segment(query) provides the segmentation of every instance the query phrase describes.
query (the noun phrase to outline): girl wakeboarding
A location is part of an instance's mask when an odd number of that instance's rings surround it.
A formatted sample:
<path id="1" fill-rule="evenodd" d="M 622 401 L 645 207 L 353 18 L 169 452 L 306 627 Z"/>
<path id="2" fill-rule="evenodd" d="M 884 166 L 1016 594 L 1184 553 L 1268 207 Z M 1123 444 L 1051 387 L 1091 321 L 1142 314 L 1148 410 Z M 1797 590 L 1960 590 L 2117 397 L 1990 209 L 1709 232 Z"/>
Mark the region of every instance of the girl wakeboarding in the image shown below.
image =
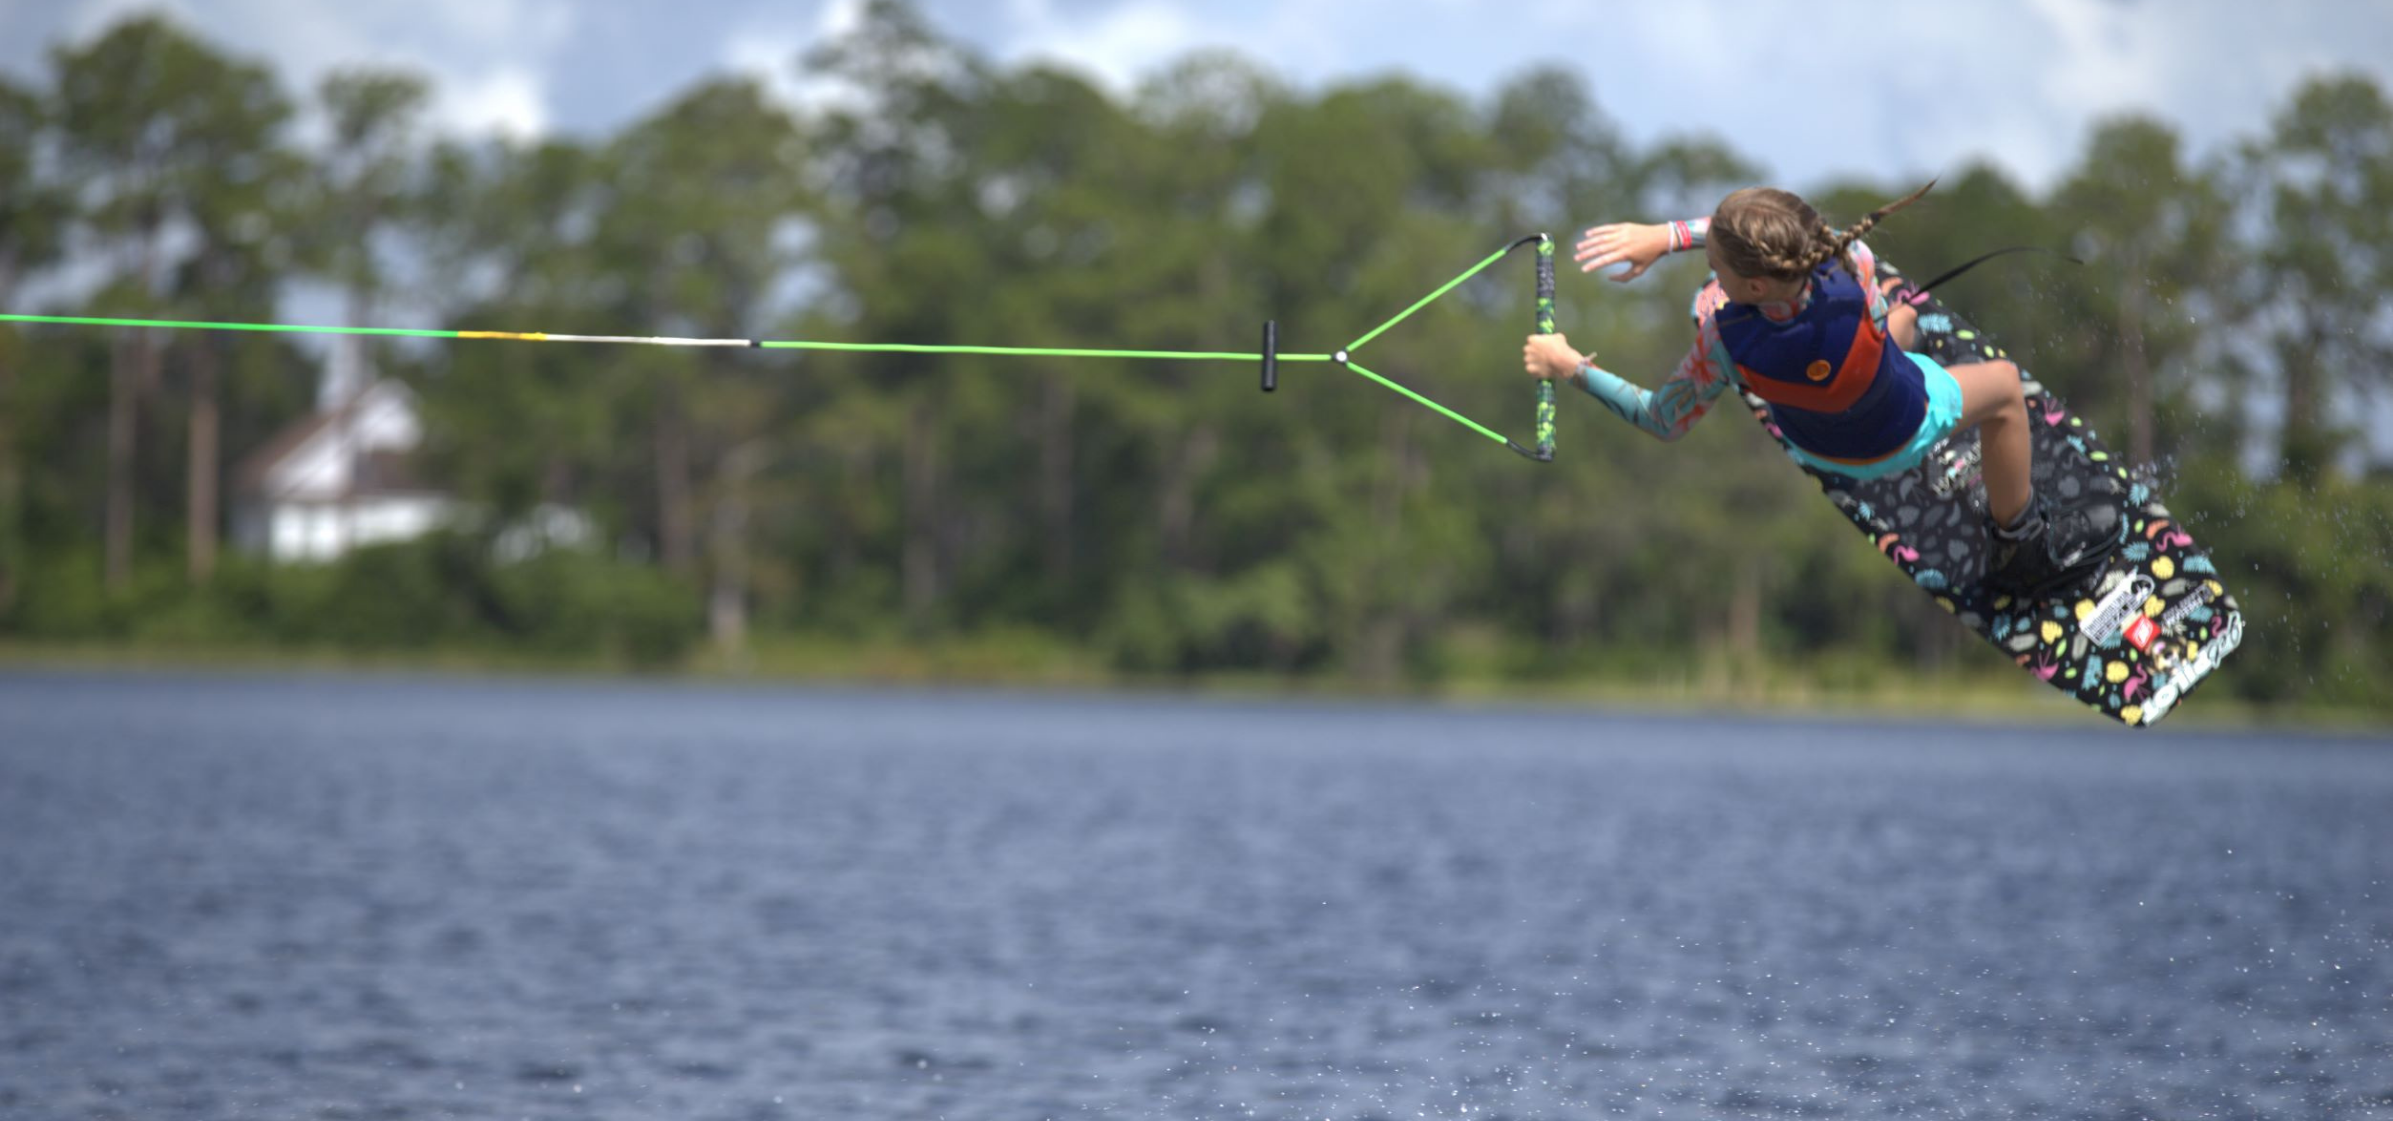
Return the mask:
<path id="1" fill-rule="evenodd" d="M 2033 488 L 2029 420 L 2018 366 L 2005 359 L 1946 366 L 1905 348 L 1914 341 L 1915 307 L 1880 288 L 1876 258 L 1860 240 L 1878 221 L 1924 195 L 1932 183 L 1840 232 L 1829 228 L 1813 207 L 1791 191 L 1751 187 L 1728 194 L 1710 218 L 1656 225 L 1619 223 L 1590 228 L 1573 255 L 1586 272 L 1626 261 L 1620 280 L 1632 279 L 1669 251 L 1704 249 L 1720 296 L 1697 299 L 1698 339 L 1660 390 L 1649 391 L 1593 364 L 1560 334 L 1530 335 L 1523 350 L 1526 371 L 1540 379 L 1573 381 L 1617 415 L 1660 439 L 1676 440 L 1732 385 L 1763 400 L 1796 461 L 1824 472 L 1871 480 L 1910 470 L 1949 435 L 1975 425 L 1980 431 L 1990 547 L 1984 587 L 1999 595 L 2035 600 L 2075 589 L 2100 573 L 2126 530 L 2112 503 L 2059 504 Z"/>

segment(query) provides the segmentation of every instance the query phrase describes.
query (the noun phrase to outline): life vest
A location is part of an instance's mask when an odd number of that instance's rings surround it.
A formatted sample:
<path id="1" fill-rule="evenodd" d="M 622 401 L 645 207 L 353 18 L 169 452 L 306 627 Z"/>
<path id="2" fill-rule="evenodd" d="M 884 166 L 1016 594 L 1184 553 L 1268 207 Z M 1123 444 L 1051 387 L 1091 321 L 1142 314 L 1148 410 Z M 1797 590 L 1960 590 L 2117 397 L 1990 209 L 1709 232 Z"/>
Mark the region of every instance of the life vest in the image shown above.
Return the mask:
<path id="1" fill-rule="evenodd" d="M 1926 415 L 1927 393 L 1921 370 L 1871 317 L 1869 302 L 1860 282 L 1832 261 L 1814 270 L 1809 304 L 1789 320 L 1772 320 L 1753 305 L 1730 303 L 1715 315 L 1717 330 L 1747 389 L 1770 405 L 1773 420 L 1791 443 L 1820 458 L 1859 464 L 1881 459 L 1900 450 L 1917 432 Z"/>

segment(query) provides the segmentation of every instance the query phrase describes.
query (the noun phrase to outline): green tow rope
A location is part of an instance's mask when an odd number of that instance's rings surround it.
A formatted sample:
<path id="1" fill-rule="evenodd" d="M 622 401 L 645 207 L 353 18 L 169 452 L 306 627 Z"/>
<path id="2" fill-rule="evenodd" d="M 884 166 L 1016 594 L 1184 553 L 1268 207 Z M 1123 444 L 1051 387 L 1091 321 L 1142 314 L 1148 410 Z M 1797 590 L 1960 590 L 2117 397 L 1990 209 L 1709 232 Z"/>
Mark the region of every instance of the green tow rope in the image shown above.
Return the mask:
<path id="1" fill-rule="evenodd" d="M 646 336 L 594 335 L 530 332 L 419 329 L 0 313 L 0 322 L 41 325 L 463 340 L 498 340 L 780 350 L 1202 361 L 1261 361 L 1266 391 L 1276 386 L 1276 362 L 1334 363 L 1361 375 L 1481 435 L 1530 458 L 1548 462 L 1552 459 L 1552 383 L 1540 383 L 1536 450 L 1532 450 L 1412 390 L 1352 362 L 1349 354 L 1521 247 L 1534 243 L 1539 249 L 1539 330 L 1552 331 L 1552 241 L 1541 233 L 1516 242 L 1495 253 L 1335 353 L 1278 353 L 1276 324 L 1265 324 L 1264 348 L 1257 352 L 1019 347 Z"/>

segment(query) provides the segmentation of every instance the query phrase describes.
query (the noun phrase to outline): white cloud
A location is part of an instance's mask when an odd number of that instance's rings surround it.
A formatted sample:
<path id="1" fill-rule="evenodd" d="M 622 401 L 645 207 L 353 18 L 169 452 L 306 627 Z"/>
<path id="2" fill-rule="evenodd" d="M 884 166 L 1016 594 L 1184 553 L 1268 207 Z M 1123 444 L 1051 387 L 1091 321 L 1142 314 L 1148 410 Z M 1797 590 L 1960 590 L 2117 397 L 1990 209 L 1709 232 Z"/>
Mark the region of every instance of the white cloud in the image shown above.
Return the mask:
<path id="1" fill-rule="evenodd" d="M 2029 0 L 2028 6 L 2051 33 L 2058 49 L 2044 58 L 2035 76 L 2036 85 L 2051 103 L 2105 111 L 2153 104 L 2165 91 L 2161 38 L 2168 22 L 2136 17 L 2144 14 L 2108 0 Z"/>
<path id="2" fill-rule="evenodd" d="M 1210 38 L 1182 6 L 1167 0 L 1131 0 L 1089 17 L 1057 15 L 1051 0 L 1014 0 L 1009 9 L 1018 27 L 1005 53 L 1013 56 L 1055 61 L 1089 73 L 1117 93 L 1130 90 L 1140 77 Z"/>
<path id="3" fill-rule="evenodd" d="M 861 25 L 866 0 L 829 0 L 817 16 L 815 31 L 816 38 L 830 38 L 847 34 Z"/>
<path id="4" fill-rule="evenodd" d="M 163 10 L 184 26 L 242 56 L 261 58 L 284 75 L 294 95 L 307 100 L 321 77 L 331 70 L 363 66 L 399 67 L 421 71 L 434 82 L 437 98 L 431 113 L 437 126 L 469 134 L 539 135 L 553 120 L 543 75 L 561 55 L 578 26 L 575 7 L 567 0 L 421 0 L 401 6 L 292 0 L 80 0 L 61 30 L 69 38 L 83 41 L 133 13 Z"/>
<path id="5" fill-rule="evenodd" d="M 1191 3 L 1186 0 L 1121 0 L 1104 9 L 1071 0 L 1008 0 L 992 53 L 1009 63 L 1036 61 L 1059 64 L 1083 72 L 1116 94 L 1128 92 L 1143 78 L 1195 51 L 1230 48 L 1306 85 L 1343 76 L 1372 60 L 1353 52 L 1345 24 L 1382 22 L 1351 0 L 1281 0 L 1274 2 Z M 1409 0 L 1451 10 L 1460 0 Z"/>
<path id="6" fill-rule="evenodd" d="M 792 110 L 823 109 L 852 103 L 859 95 L 843 83 L 805 76 L 798 65 L 803 53 L 817 44 L 849 34 L 861 25 L 866 0 L 826 0 L 807 27 L 793 30 L 782 21 L 756 22 L 735 29 L 727 37 L 719 56 L 725 69 L 759 79 L 771 99 Z"/>
<path id="7" fill-rule="evenodd" d="M 806 44 L 796 37 L 768 32 L 739 32 L 730 36 L 721 54 L 722 64 L 732 72 L 753 77 L 761 82 L 770 96 L 784 104 L 794 107 L 805 103 L 804 88 L 796 69 L 796 60 Z"/>
<path id="8" fill-rule="evenodd" d="M 1394 70 L 1478 95 L 1532 63 L 1562 63 L 1586 77 L 1603 109 L 1640 143 L 1673 133 L 1708 132 L 1769 166 L 1772 176 L 1799 188 L 1836 172 L 1892 177 L 1953 170 L 1972 158 L 1992 158 L 2032 188 L 2047 186 L 2073 162 L 2094 120 L 2123 111 L 2147 111 L 2173 124 L 2197 153 L 2260 130 L 2305 75 L 2333 66 L 2358 68 L 2393 86 L 2393 4 L 2308 0 L 2043 0 L 1901 5 L 1878 0 L 1819 0 L 1797 7 L 1756 5 L 1747 0 L 1516 0 L 920 0 L 933 24 L 1005 62 L 1062 61 L 1117 91 L 1192 50 L 1225 46 L 1269 66 L 1302 89 Z M 556 98 L 586 91 L 564 68 L 617 67 L 640 88 L 622 90 L 625 104 L 650 106 L 701 75 L 635 64 L 675 43 L 717 66 L 761 76 L 784 102 L 818 105 L 840 91 L 802 84 L 791 63 L 803 48 L 855 26 L 864 0 L 721 0 L 667 5 L 511 0 L 58 0 L 47 15 L 8 4 L 17 67 L 38 67 L 39 42 L 87 36 L 130 12 L 163 9 L 234 52 L 271 61 L 303 89 L 333 65 L 409 65 L 427 72 L 444 92 L 438 118 L 452 128 L 511 131 L 610 122 Z"/>
<path id="9" fill-rule="evenodd" d="M 548 111 L 539 78 L 527 69 L 506 65 L 471 79 L 443 84 L 433 114 L 438 124 L 446 131 L 470 135 L 495 135 L 527 140 L 541 136 L 549 126 Z"/>

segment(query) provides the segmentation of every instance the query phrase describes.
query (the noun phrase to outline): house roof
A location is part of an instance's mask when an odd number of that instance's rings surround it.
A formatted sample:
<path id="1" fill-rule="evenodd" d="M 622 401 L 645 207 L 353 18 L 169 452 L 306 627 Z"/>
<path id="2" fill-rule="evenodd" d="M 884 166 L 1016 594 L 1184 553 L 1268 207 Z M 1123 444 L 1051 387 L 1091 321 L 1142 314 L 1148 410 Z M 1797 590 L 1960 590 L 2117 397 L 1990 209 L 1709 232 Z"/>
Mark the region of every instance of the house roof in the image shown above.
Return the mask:
<path id="1" fill-rule="evenodd" d="M 273 472 L 328 430 L 355 420 L 378 396 L 395 393 L 412 405 L 412 394 L 400 383 L 376 379 L 363 385 L 335 408 L 317 412 L 289 424 L 240 460 L 232 476 L 237 493 L 254 496 L 264 491 Z M 349 494 L 434 493 L 435 489 L 424 485 L 412 469 L 411 456 L 405 452 L 388 448 L 367 450 L 354 456 Z"/>

